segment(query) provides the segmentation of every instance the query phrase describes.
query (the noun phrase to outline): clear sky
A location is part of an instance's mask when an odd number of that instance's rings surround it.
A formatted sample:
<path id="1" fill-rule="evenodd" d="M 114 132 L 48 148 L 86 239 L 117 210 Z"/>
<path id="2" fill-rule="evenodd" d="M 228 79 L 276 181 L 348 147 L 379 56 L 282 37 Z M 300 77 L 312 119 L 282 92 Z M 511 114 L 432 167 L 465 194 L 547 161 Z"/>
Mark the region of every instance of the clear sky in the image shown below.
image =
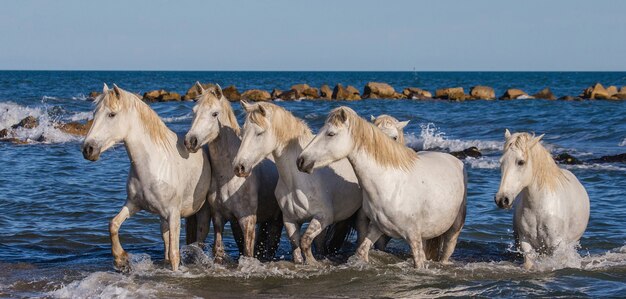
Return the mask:
<path id="1" fill-rule="evenodd" d="M 0 2 L 0 69 L 107 70 L 358 70 L 479 71 L 505 70 L 509 71 L 568 70 L 626 71 L 626 1 L 533 0 L 517 1 L 496 0 L 378 1 L 361 0 L 309 1 L 284 0 L 228 1 L 173 0 L 49 1 L 20 0 Z"/>

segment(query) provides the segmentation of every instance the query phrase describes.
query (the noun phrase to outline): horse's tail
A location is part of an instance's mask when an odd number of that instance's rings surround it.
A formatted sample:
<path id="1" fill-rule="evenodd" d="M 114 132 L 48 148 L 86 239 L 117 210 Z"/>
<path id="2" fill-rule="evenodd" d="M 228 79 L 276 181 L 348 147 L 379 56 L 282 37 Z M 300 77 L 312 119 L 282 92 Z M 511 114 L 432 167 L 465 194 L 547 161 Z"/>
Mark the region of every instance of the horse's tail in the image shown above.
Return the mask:
<path id="1" fill-rule="evenodd" d="M 197 235 L 197 231 L 198 221 L 196 216 L 195 214 L 193 215 L 185 218 L 185 226 L 186 244 L 188 245 L 193 243 L 197 241 L 198 236 Z"/>

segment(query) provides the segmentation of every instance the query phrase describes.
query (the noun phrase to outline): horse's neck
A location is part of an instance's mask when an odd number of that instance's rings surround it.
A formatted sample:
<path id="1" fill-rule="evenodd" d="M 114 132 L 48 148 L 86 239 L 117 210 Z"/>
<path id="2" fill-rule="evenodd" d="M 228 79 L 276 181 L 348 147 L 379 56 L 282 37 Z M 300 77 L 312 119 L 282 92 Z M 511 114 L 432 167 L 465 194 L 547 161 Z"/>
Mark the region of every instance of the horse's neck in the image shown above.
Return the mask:
<path id="1" fill-rule="evenodd" d="M 306 145 L 312 140 L 314 136 L 304 136 L 296 140 L 293 140 L 283 147 L 275 149 L 272 154 L 273 154 L 280 178 L 286 185 L 292 186 L 297 183 L 297 179 L 302 173 L 298 170 L 295 162 Z"/>
<path id="2" fill-rule="evenodd" d="M 381 189 L 385 187 L 382 186 L 380 178 L 385 175 L 390 175 L 390 170 L 378 164 L 370 154 L 362 150 L 355 150 L 347 156 L 348 160 L 352 166 L 357 177 L 360 185 L 369 194 L 377 193 L 382 194 L 386 193 Z"/>
<path id="3" fill-rule="evenodd" d="M 163 171 L 165 167 L 170 164 L 167 162 L 173 162 L 172 153 L 177 151 L 177 138 L 175 133 L 168 129 L 168 135 L 165 141 L 165 145 L 160 144 L 151 139 L 141 123 L 133 125 L 127 137 L 124 142 L 131 164 L 139 176 L 143 177 L 153 175 L 157 172 Z"/>
<path id="4" fill-rule="evenodd" d="M 241 144 L 241 140 L 234 130 L 234 129 L 228 126 L 221 126 L 220 131 L 216 139 L 209 143 L 208 147 L 210 155 L 211 165 L 214 171 L 220 174 L 215 177 L 223 178 L 230 178 L 234 176 L 232 163 L 238 151 Z"/>

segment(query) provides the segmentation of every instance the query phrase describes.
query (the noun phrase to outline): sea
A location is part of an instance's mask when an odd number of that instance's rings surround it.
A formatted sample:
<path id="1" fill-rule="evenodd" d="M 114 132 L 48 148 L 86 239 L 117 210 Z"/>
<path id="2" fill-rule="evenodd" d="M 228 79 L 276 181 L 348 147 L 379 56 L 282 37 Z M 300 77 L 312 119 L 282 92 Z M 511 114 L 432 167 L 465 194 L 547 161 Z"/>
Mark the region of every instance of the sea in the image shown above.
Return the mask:
<path id="1" fill-rule="evenodd" d="M 284 234 L 275 260 L 263 263 L 251 258 L 240 258 L 230 228 L 226 229 L 226 243 L 229 260 L 225 265 L 213 264 L 210 246 L 214 240 L 211 234 L 204 245 L 184 245 L 182 249 L 183 263 L 180 271 L 174 272 L 164 263 L 158 216 L 143 211 L 126 221 L 120 231 L 122 244 L 131 256 L 132 270 L 128 273 L 117 272 L 113 267 L 108 234 L 108 223 L 125 201 L 129 160 L 124 147 L 119 145 L 105 152 L 97 163 L 84 160 L 80 151 L 81 137 L 67 134 L 57 129 L 58 124 L 91 119 L 94 105 L 87 95 L 92 91 L 101 91 L 104 82 L 137 93 L 164 88 L 182 94 L 197 81 L 218 83 L 223 87 L 234 85 L 241 91 L 256 88 L 270 91 L 275 88 L 287 90 L 294 84 L 305 83 L 315 87 L 338 84 L 352 85 L 361 91 L 368 81 L 386 82 L 399 91 L 406 87 L 418 87 L 430 90 L 447 87 L 492 86 L 499 97 L 507 88 L 519 88 L 531 94 L 548 86 L 556 96 L 577 95 L 596 82 L 620 87 L 626 85 L 626 72 L 235 72 L 117 71 L 0 71 L 0 129 L 9 128 L 27 116 L 36 117 L 41 125 L 33 129 L 14 129 L 14 135 L 27 143 L 0 142 L 0 297 L 93 298 L 328 298 L 513 297 L 626 297 L 626 162 L 600 163 L 590 161 L 603 156 L 626 153 L 626 101 L 556 101 L 533 99 L 453 102 L 445 100 L 406 100 L 374 99 L 349 102 L 330 100 L 275 101 L 305 121 L 316 131 L 320 128 L 330 110 L 341 105 L 348 105 L 364 117 L 388 114 L 410 122 L 405 129 L 407 144 L 414 149 L 450 152 L 476 146 L 484 156 L 464 160 L 469 176 L 467 218 L 450 265 L 427 262 L 423 269 L 413 269 L 408 247 L 403 240 L 392 240 L 386 251 L 372 250 L 369 264 L 351 259 L 355 246 L 348 243 L 339 255 L 323 259 L 319 266 L 294 265 L 291 261 L 289 244 Z M 513 132 L 524 131 L 544 134 L 543 143 L 553 154 L 568 153 L 587 163 L 560 166 L 575 173 L 587 190 L 592 204 L 589 224 L 579 244 L 539 259 L 534 270 L 524 270 L 513 241 L 512 211 L 499 209 L 493 199 L 500 182 L 499 161 L 506 127 Z M 193 102 L 165 102 L 150 105 L 173 131 L 184 134 L 191 125 Z M 239 104 L 232 103 L 241 124 L 244 114 Z"/>

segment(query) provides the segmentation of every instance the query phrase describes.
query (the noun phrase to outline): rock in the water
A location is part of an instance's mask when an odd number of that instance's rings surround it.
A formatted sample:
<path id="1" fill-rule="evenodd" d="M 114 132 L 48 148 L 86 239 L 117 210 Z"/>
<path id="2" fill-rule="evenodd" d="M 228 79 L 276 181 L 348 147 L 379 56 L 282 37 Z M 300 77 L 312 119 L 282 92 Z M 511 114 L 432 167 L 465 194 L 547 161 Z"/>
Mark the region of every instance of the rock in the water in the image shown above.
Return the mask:
<path id="1" fill-rule="evenodd" d="M 301 92 L 301 98 L 302 96 L 308 99 L 316 99 L 320 98 L 319 91 L 317 88 L 309 87 Z"/>
<path id="2" fill-rule="evenodd" d="M 310 88 L 311 87 L 307 84 L 298 84 L 291 86 L 291 90 L 297 91 L 296 92 L 297 99 L 298 98 L 300 98 L 304 97 L 303 92 L 306 90 Z"/>
<path id="3" fill-rule="evenodd" d="M 59 126 L 58 125 L 58 129 L 66 133 L 75 135 L 84 136 L 88 133 L 93 123 L 93 120 L 89 120 L 85 123 L 75 122 L 66 123 Z"/>
<path id="4" fill-rule="evenodd" d="M 0 131 L 0 138 L 6 138 L 8 135 L 8 131 L 7 129 L 3 129 L 1 130 Z"/>
<path id="5" fill-rule="evenodd" d="M 582 96 L 583 98 L 590 99 L 609 99 L 610 97 L 609 92 L 599 83 L 594 84 L 596 85 L 587 88 L 583 91 Z"/>
<path id="6" fill-rule="evenodd" d="M 19 123 L 12 126 L 13 129 L 21 128 L 32 129 L 38 126 L 39 124 L 38 119 L 33 116 L 27 116 L 26 118 L 22 119 Z"/>
<path id="7" fill-rule="evenodd" d="M 321 86 L 320 91 L 320 95 L 322 99 L 331 99 L 333 94 L 333 90 L 327 85 L 325 84 Z"/>
<path id="8" fill-rule="evenodd" d="M 567 95 L 568 96 L 563 96 L 559 98 L 558 99 L 558 100 L 573 101 L 578 101 L 583 100 L 582 98 L 578 97 L 571 96 Z"/>
<path id="9" fill-rule="evenodd" d="M 454 87 L 456 88 L 451 88 L 437 89 L 435 93 L 435 98 L 442 99 L 446 99 L 458 101 L 462 101 L 466 99 L 467 97 L 462 87 Z"/>
<path id="10" fill-rule="evenodd" d="M 194 100 L 199 96 L 201 92 L 199 88 L 196 84 L 193 84 L 187 91 L 185 95 L 181 99 L 185 101 L 190 101 Z M 202 86 L 205 90 L 216 87 L 216 85 L 211 83 L 201 83 Z"/>
<path id="11" fill-rule="evenodd" d="M 410 87 L 404 89 L 402 94 L 407 98 L 410 99 L 431 99 L 432 97 L 432 93 L 428 91 L 424 90 L 420 88 Z"/>
<path id="12" fill-rule="evenodd" d="M 626 163 L 626 153 L 622 153 L 622 154 L 615 155 L 603 156 L 597 159 L 593 159 L 589 161 L 597 163 Z"/>
<path id="13" fill-rule="evenodd" d="M 155 90 L 144 93 L 143 98 L 144 101 L 151 102 L 162 102 L 175 101 L 179 101 L 181 100 L 181 96 L 177 93 L 176 92 L 172 92 L 161 89 L 162 90 Z"/>
<path id="14" fill-rule="evenodd" d="M 555 156 L 554 159 L 557 163 L 564 164 L 573 165 L 577 164 L 581 164 L 582 162 L 578 159 L 574 157 L 568 153 L 562 153 Z"/>
<path id="15" fill-rule="evenodd" d="M 279 97 L 281 100 L 288 101 L 295 100 L 299 99 L 298 93 L 296 90 L 292 89 L 281 93 L 280 93 Z"/>
<path id="16" fill-rule="evenodd" d="M 471 147 L 460 151 L 450 152 L 450 154 L 458 158 L 459 159 L 464 159 L 469 157 L 474 158 L 479 158 L 483 156 L 477 147 Z"/>
<path id="17" fill-rule="evenodd" d="M 549 87 L 547 87 L 532 96 L 535 98 L 540 99 L 542 99 L 555 100 L 556 98 L 551 91 Z"/>
<path id="18" fill-rule="evenodd" d="M 251 89 L 244 92 L 241 96 L 242 100 L 259 101 L 268 101 L 272 99 L 270 93 L 264 90 L 255 89 Z"/>
<path id="19" fill-rule="evenodd" d="M 352 86 L 343 87 L 343 85 L 341 84 L 337 84 L 334 89 L 333 92 L 332 98 L 334 99 L 341 100 L 359 100 L 361 99 L 360 94 L 358 90 Z"/>
<path id="20" fill-rule="evenodd" d="M 276 99 L 280 98 L 280 97 L 283 92 L 282 90 L 276 88 L 274 89 L 273 89 L 271 93 L 270 94 L 270 95 L 272 99 Z"/>
<path id="21" fill-rule="evenodd" d="M 230 85 L 222 90 L 223 94 L 229 101 L 234 102 L 240 101 L 241 97 L 241 95 L 237 89 L 234 85 Z"/>
<path id="22" fill-rule="evenodd" d="M 369 82 L 364 86 L 363 98 L 380 99 L 390 99 L 397 98 L 397 96 L 394 88 L 387 83 L 375 82 Z"/>
<path id="23" fill-rule="evenodd" d="M 528 97 L 528 94 L 522 90 L 518 89 L 509 89 L 505 91 L 505 93 L 499 98 L 502 100 L 509 100 L 516 99 L 522 97 Z"/>
<path id="24" fill-rule="evenodd" d="M 475 86 L 471 88 L 470 92 L 470 96 L 474 99 L 479 99 L 492 100 L 496 98 L 495 96 L 495 92 L 493 88 L 486 86 Z"/>

